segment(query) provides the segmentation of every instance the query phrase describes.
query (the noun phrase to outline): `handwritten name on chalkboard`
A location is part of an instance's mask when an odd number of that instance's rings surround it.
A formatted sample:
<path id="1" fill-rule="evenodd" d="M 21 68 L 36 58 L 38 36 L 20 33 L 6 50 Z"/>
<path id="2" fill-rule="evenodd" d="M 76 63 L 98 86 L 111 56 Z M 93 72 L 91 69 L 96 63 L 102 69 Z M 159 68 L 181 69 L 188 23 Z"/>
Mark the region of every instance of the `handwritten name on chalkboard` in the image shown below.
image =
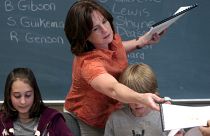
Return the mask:
<path id="1" fill-rule="evenodd" d="M 111 8 L 110 8 L 112 13 L 115 17 L 115 21 L 116 27 L 117 32 L 121 34 L 119 35 L 129 38 L 133 38 L 141 35 L 145 33 L 145 30 L 149 28 L 155 21 L 150 19 L 152 15 L 151 13 L 152 9 L 148 9 L 148 8 L 142 5 L 145 3 L 150 2 L 150 4 L 153 3 L 159 3 L 162 1 L 160 0 L 115 0 L 112 4 Z M 133 6 L 136 5 L 138 6 Z"/>
<path id="2" fill-rule="evenodd" d="M 109 10 L 112 14 L 114 17 L 115 28 L 118 33 L 124 38 L 122 39 L 130 39 L 135 38 L 144 34 L 155 22 L 152 17 L 154 12 L 154 8 L 149 8 L 145 5 L 148 4 L 152 5 L 151 4 L 157 7 L 160 6 L 162 0 L 113 0 L 110 4 L 110 1 L 106 0 L 98 0 L 103 4 L 109 3 L 108 4 Z M 152 46 L 148 47 L 146 47 L 142 50 L 137 52 L 133 52 L 129 54 L 128 55 L 129 63 L 138 63 L 144 60 L 145 59 L 145 55 L 144 51 L 149 49 L 150 51 L 152 48 Z"/>
<path id="3" fill-rule="evenodd" d="M 49 1 L 39 1 L 39 2 L 31 0 L 19 0 L 15 1 L 9 0 L 5 0 L 4 3 L 4 9 L 7 27 L 10 29 L 8 38 L 12 41 L 17 43 L 18 44 L 20 42 L 24 42 L 28 44 L 41 44 L 46 45 L 57 44 L 62 45 L 64 44 L 64 40 L 63 36 L 60 35 L 55 33 L 52 33 L 54 29 L 60 30 L 59 31 L 63 30 L 64 26 L 64 21 L 62 20 L 57 19 L 53 19 L 53 14 L 57 14 L 58 10 L 55 2 Z"/>

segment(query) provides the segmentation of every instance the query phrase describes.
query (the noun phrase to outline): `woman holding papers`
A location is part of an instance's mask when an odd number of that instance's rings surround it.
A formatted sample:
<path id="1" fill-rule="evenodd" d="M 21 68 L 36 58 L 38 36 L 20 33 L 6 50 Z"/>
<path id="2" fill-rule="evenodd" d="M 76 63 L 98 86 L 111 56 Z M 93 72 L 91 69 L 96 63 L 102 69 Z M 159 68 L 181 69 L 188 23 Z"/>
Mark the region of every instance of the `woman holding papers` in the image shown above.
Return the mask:
<path id="1" fill-rule="evenodd" d="M 128 65 L 127 54 L 128 53 L 136 49 L 141 48 L 149 44 L 157 43 L 160 39 L 160 35 L 154 34 L 151 39 L 147 39 L 143 36 L 137 38 L 129 41 L 121 41 L 121 37 L 115 31 L 113 24 L 113 17 L 108 11 L 94 0 L 81 0 L 74 3 L 67 14 L 64 31 L 71 45 L 71 52 L 75 55 L 73 63 L 72 74 L 72 84 L 68 94 L 65 100 L 65 110 L 66 110 L 76 117 L 79 123 L 82 135 L 99 136 L 103 135 L 105 124 L 110 114 L 114 111 L 122 106 L 120 102 L 129 103 L 143 104 L 155 110 L 159 110 L 159 106 L 155 102 L 163 102 L 164 100 L 156 95 L 151 93 L 140 94 L 120 83 L 117 80 L 120 74 Z"/>

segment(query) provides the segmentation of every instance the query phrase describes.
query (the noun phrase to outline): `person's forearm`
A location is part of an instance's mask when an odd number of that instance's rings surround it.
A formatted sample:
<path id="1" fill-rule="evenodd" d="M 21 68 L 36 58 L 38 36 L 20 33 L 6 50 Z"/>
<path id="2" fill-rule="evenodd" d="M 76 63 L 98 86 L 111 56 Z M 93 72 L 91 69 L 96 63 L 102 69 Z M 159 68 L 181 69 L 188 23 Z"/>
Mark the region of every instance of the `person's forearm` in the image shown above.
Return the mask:
<path id="1" fill-rule="evenodd" d="M 101 74 L 92 80 L 90 84 L 96 90 L 112 98 L 122 102 L 125 103 L 139 103 L 142 101 L 138 99 L 144 94 L 140 94 L 136 92 L 128 87 L 118 82 L 112 75 L 105 73 L 106 74 Z"/>
<path id="2" fill-rule="evenodd" d="M 142 99 L 143 95 L 139 93 L 138 93 L 124 85 L 120 83 L 115 83 L 113 86 L 113 88 L 111 88 L 110 93 L 111 91 L 110 96 L 111 97 L 118 100 L 119 101 L 125 103 L 142 103 L 143 99 L 143 97 Z"/>
<path id="3" fill-rule="evenodd" d="M 138 93 L 130 89 L 122 84 L 118 83 L 113 86 L 113 90 L 111 94 L 111 97 L 120 101 L 124 103 L 131 103 L 140 104 L 140 103 L 145 105 L 153 109 L 153 110 L 157 110 L 159 111 L 160 109 L 157 103 L 165 102 L 163 101 L 165 100 L 161 98 L 154 94 L 150 93 Z"/>
<path id="4" fill-rule="evenodd" d="M 91 81 L 91 86 L 96 90 L 112 98 L 124 103 L 134 103 L 138 104 L 141 103 L 146 105 L 152 108 L 152 109 L 159 110 L 159 108 L 156 103 L 157 102 L 162 102 L 165 100 L 152 93 L 138 93 L 124 85 L 120 83 L 112 76 L 108 74 L 100 74 L 102 75 L 98 76 Z"/>
<path id="5" fill-rule="evenodd" d="M 135 39 L 127 41 L 124 41 L 122 42 L 124 47 L 125 47 L 127 53 L 131 52 L 137 49 L 139 49 L 145 46 L 146 44 L 146 42 L 142 36 L 140 37 L 138 37 Z"/>

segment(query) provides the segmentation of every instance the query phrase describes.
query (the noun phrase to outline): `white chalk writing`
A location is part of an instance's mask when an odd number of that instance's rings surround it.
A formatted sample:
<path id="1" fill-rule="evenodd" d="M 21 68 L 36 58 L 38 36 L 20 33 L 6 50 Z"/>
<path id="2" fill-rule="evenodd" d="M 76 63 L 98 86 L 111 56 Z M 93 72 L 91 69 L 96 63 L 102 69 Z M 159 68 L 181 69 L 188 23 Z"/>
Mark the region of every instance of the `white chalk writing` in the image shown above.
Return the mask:
<path id="1" fill-rule="evenodd" d="M 52 2 L 46 3 L 36 3 L 32 0 L 22 0 L 16 1 L 18 3 L 13 2 L 15 1 L 10 0 L 5 0 L 4 4 L 5 6 L 5 10 L 6 12 L 10 12 L 15 10 L 26 11 L 30 11 L 34 12 L 39 11 L 55 11 L 56 9 L 56 4 Z"/>
<path id="2" fill-rule="evenodd" d="M 4 9 L 8 16 L 6 21 L 6 25 L 11 29 L 8 29 L 9 33 L 9 39 L 15 43 L 19 44 L 20 42 L 24 42 L 28 44 L 52 45 L 63 45 L 64 43 L 64 38 L 60 34 L 54 33 L 56 28 L 56 33 L 59 29 L 59 31 L 63 31 L 64 26 L 64 22 L 63 20 L 53 19 L 53 13 L 56 12 L 56 3 L 51 0 L 46 1 L 24 0 L 19 0 L 15 1 L 11 0 L 5 0 L 4 3 Z M 37 12 L 42 13 L 43 16 L 39 17 L 39 15 L 33 13 Z M 18 14 L 13 14 L 16 13 Z"/>

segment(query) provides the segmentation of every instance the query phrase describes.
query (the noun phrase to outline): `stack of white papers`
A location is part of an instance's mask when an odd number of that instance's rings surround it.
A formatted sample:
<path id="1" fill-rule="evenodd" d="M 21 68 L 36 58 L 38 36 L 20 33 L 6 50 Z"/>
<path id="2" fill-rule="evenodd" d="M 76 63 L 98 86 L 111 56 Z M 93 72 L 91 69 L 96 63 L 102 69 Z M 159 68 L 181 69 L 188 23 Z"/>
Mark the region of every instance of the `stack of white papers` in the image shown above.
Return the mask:
<path id="1" fill-rule="evenodd" d="M 164 30 L 170 26 L 175 22 L 187 12 L 196 7 L 197 7 L 197 4 L 190 6 L 181 7 L 171 16 L 165 19 L 160 21 L 153 25 L 152 26 L 149 31 L 149 32 L 146 33 L 145 38 L 148 40 L 150 40 L 153 34 L 157 33 L 158 34 L 159 34 Z"/>

